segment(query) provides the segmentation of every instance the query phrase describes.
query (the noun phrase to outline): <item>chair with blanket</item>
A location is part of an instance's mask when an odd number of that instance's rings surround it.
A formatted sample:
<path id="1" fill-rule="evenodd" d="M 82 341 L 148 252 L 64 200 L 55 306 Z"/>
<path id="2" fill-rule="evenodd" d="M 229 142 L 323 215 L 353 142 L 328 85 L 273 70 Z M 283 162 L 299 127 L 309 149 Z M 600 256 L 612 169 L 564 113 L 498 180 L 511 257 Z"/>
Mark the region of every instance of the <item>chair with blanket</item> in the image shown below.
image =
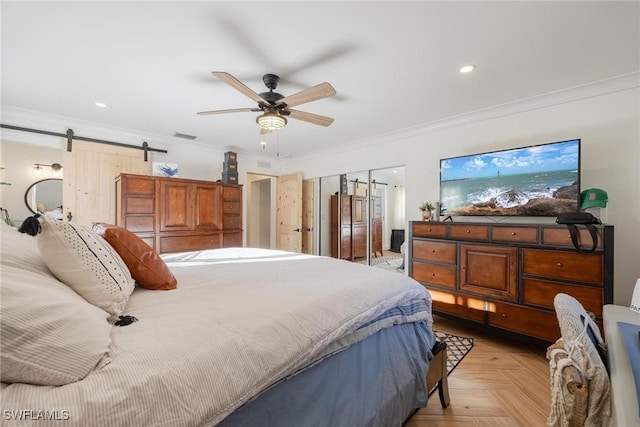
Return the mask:
<path id="1" fill-rule="evenodd" d="M 598 347 L 604 348 L 604 343 L 598 327 L 593 318 L 576 299 L 569 295 L 560 293 L 555 296 L 554 305 L 561 332 L 561 338 L 547 349 L 547 358 L 549 359 L 552 402 L 547 424 L 553 427 L 605 427 L 611 425 L 611 402 L 609 378 L 605 363 L 606 359 L 599 354 Z"/>

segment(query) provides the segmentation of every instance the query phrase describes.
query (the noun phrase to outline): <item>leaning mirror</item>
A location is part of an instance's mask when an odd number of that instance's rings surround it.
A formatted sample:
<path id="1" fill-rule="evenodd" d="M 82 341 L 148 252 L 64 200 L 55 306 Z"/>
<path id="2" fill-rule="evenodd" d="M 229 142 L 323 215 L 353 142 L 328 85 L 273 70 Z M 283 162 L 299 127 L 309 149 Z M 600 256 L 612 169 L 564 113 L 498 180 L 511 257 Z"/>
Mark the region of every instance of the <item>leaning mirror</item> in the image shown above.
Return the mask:
<path id="1" fill-rule="evenodd" d="M 46 214 L 52 217 L 62 219 L 62 200 L 63 194 L 62 179 L 56 178 L 50 179 L 45 179 L 35 182 L 26 189 L 25 196 L 25 204 L 32 213 Z"/>

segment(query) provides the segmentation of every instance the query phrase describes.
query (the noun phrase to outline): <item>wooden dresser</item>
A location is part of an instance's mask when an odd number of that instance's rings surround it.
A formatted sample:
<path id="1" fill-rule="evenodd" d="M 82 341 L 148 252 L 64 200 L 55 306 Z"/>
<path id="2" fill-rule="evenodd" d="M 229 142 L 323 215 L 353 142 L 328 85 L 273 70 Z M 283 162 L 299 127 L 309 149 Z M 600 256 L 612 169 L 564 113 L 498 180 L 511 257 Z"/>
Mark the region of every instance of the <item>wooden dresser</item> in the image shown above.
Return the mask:
<path id="1" fill-rule="evenodd" d="M 237 246 L 242 246 L 242 186 L 233 184 L 224 184 L 217 182 L 127 174 L 121 174 L 116 179 L 116 224 L 132 231 L 160 253 L 187 251 Z"/>
<path id="2" fill-rule="evenodd" d="M 581 253 L 573 247 L 566 226 L 551 224 L 512 224 L 440 223 L 412 221 L 409 228 L 409 274 L 428 288 L 432 295 L 434 312 L 545 341 L 554 341 L 561 336 L 553 304 L 553 298 L 558 293 L 566 293 L 578 299 L 587 310 L 593 312 L 601 326 L 603 305 L 613 303 L 613 255 L 614 227 L 609 225 L 598 226 L 599 244 L 594 253 Z M 579 239 L 585 248 L 590 247 L 590 236 L 586 230 L 580 230 Z"/>

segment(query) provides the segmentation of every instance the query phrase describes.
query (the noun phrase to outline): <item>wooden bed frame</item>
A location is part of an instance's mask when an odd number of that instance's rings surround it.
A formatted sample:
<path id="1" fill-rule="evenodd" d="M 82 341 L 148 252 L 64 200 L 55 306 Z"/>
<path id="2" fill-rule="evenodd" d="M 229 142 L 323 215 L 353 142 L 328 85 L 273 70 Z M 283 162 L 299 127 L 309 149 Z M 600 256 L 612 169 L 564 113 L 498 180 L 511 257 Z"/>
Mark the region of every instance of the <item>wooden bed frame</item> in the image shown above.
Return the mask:
<path id="1" fill-rule="evenodd" d="M 449 407 L 450 399 L 447 378 L 447 345 L 443 342 L 437 342 L 432 350 L 434 358 L 430 361 L 426 379 L 427 385 L 427 389 L 431 395 L 437 387 L 438 390 L 440 401 L 443 408 Z"/>

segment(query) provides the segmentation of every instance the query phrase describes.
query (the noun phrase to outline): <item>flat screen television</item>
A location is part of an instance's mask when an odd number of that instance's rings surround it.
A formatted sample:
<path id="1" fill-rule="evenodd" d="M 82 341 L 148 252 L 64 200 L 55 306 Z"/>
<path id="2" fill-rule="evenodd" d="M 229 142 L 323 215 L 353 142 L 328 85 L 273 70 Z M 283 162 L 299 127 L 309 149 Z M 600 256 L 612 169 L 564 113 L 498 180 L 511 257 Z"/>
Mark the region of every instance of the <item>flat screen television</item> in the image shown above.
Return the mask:
<path id="1" fill-rule="evenodd" d="M 440 215 L 465 216 L 556 216 L 561 213 L 578 211 L 580 191 L 580 139 L 569 140 L 450 158 L 440 159 Z"/>

